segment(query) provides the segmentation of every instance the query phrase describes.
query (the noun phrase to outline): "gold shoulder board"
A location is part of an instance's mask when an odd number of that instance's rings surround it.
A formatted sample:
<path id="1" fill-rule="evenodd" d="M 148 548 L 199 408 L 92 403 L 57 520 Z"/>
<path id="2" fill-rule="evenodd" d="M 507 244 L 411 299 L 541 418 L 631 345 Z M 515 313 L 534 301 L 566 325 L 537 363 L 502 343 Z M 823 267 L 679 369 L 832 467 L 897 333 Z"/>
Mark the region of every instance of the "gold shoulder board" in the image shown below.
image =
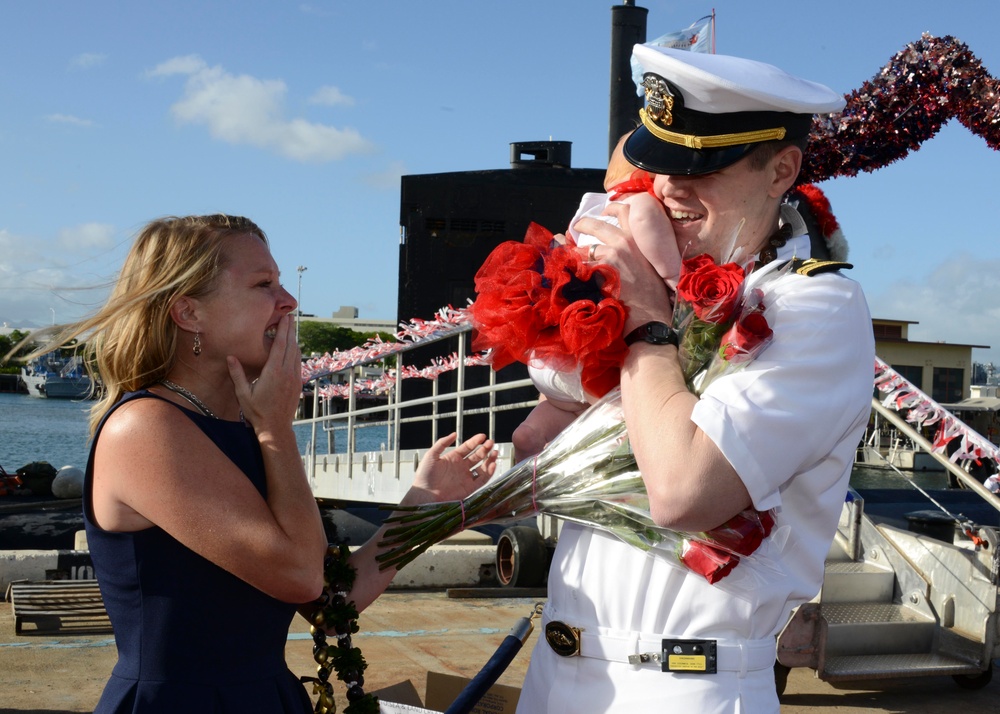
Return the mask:
<path id="1" fill-rule="evenodd" d="M 806 276 L 810 276 L 828 272 L 833 272 L 845 269 L 853 268 L 852 264 L 845 262 L 827 260 L 807 259 L 793 259 L 791 269 L 798 274 Z"/>

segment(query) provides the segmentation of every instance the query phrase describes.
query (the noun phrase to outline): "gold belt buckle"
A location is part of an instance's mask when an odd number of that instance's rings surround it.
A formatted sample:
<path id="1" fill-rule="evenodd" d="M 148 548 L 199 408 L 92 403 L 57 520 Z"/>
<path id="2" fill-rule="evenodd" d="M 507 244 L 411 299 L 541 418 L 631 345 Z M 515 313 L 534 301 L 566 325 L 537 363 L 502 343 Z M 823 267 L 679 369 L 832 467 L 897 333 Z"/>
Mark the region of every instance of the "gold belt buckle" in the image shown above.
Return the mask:
<path id="1" fill-rule="evenodd" d="M 554 620 L 545 625 L 545 639 L 550 646 L 557 655 L 565 657 L 580 656 L 580 628 L 573 627 L 563 622 Z"/>

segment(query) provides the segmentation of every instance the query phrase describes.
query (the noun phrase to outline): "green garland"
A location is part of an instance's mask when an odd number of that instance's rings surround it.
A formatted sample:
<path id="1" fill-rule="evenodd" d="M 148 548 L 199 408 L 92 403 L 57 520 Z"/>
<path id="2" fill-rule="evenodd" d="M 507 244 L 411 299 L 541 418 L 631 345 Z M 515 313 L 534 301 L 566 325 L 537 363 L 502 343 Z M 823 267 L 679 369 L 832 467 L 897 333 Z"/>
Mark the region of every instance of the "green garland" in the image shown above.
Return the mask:
<path id="1" fill-rule="evenodd" d="M 351 635 L 359 631 L 357 620 L 359 614 L 353 601 L 346 600 L 356 578 L 356 571 L 349 561 L 350 551 L 346 543 L 329 546 L 324 562 L 324 592 L 315 603 L 317 608 L 310 617 L 314 659 L 318 664 L 316 677 L 301 677 L 302 682 L 313 682 L 313 693 L 318 696 L 314 714 L 336 714 L 336 708 L 332 685 L 329 681 L 331 670 L 335 670 L 339 679 L 348 685 L 346 696 L 349 703 L 343 714 L 377 714 L 379 710 L 378 697 L 365 693 L 363 673 L 367 666 L 360 649 L 352 645 Z M 332 630 L 337 637 L 336 645 L 327 645 L 326 630 Z"/>

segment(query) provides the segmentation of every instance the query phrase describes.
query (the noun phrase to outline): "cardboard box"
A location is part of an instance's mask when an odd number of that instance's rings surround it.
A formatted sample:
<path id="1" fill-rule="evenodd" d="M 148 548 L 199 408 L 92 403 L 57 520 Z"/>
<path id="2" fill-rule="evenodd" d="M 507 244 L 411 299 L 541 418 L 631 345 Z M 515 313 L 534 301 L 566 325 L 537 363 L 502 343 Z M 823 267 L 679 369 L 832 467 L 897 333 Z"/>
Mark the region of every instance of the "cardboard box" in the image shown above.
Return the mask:
<path id="1" fill-rule="evenodd" d="M 424 708 L 379 699 L 379 710 L 380 714 L 441 714 Z"/>
<path id="2" fill-rule="evenodd" d="M 420 696 L 413 684 L 409 679 L 396 684 L 385 687 L 376 691 L 372 691 L 371 694 L 377 697 L 382 705 L 384 710 L 384 703 L 388 702 L 397 705 L 403 705 L 420 710 L 423 706 Z"/>
<path id="3" fill-rule="evenodd" d="M 473 680 L 469 678 L 435 672 L 427 672 L 426 708 L 422 707 L 417 693 L 411 682 L 406 681 L 372 693 L 379 697 L 381 714 L 440 714 L 449 708 L 463 690 Z M 519 688 L 506 685 L 494 684 L 471 710 L 470 714 L 514 714 L 520 693 Z"/>
<path id="4" fill-rule="evenodd" d="M 429 671 L 427 675 L 426 699 L 425 706 L 432 711 L 444 712 L 472 680 L 464 677 Z M 514 714 L 521 690 L 519 688 L 495 683 L 484 695 L 476 706 L 472 708 L 470 714 Z"/>

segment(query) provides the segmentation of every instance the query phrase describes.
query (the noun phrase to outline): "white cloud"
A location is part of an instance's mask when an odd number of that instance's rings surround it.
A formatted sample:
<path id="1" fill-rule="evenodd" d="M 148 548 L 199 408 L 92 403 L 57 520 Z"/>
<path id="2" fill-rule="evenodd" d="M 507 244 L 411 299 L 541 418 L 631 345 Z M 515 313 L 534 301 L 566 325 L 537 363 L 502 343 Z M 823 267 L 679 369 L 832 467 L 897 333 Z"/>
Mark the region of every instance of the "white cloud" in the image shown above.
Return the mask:
<path id="1" fill-rule="evenodd" d="M 339 88 L 332 86 L 323 86 L 318 89 L 308 100 L 310 104 L 317 104 L 331 106 L 354 106 L 355 102 L 354 98 L 342 93 Z"/>
<path id="2" fill-rule="evenodd" d="M 173 58 L 156 66 L 154 69 L 146 72 L 146 77 L 172 76 L 178 74 L 188 75 L 197 73 L 207 67 L 206 63 L 197 55 L 187 55 Z"/>
<path id="3" fill-rule="evenodd" d="M 282 80 L 264 80 L 248 75 L 233 75 L 220 66 L 210 67 L 195 54 L 168 60 L 147 73 L 148 76 L 169 76 L 177 74 L 187 75 L 183 97 L 170 108 L 179 122 L 206 126 L 213 137 L 228 143 L 250 145 L 301 162 L 324 162 L 342 159 L 348 155 L 372 151 L 373 145 L 352 128 L 338 128 L 301 119 L 286 119 L 284 113 L 286 86 Z"/>
<path id="4" fill-rule="evenodd" d="M 57 321 L 75 320 L 105 300 L 110 269 L 95 264 L 110 257 L 115 229 L 107 224 L 92 223 L 64 229 L 54 238 L 36 236 L 16 235 L 5 229 L 0 229 L 0 322 L 8 322 L 14 325 L 25 324 L 46 325 L 51 323 L 53 310 Z"/>
<path id="5" fill-rule="evenodd" d="M 107 55 L 102 53 L 81 53 L 71 59 L 70 66 L 72 69 L 85 70 L 102 65 L 107 59 Z"/>
<path id="6" fill-rule="evenodd" d="M 112 248 L 115 244 L 115 237 L 116 229 L 112 225 L 92 222 L 73 227 L 60 230 L 57 237 L 56 243 L 59 249 L 63 251 L 78 253 L 91 253 Z"/>
<path id="7" fill-rule="evenodd" d="M 365 175 L 363 179 L 366 185 L 379 189 L 388 189 L 399 190 L 401 178 L 407 171 L 404 163 L 400 161 L 393 161 L 382 171 Z"/>
<path id="8" fill-rule="evenodd" d="M 299 6 L 299 11 L 306 15 L 320 17 L 332 17 L 336 15 L 332 10 L 308 3 L 301 3 Z"/>
<path id="9" fill-rule="evenodd" d="M 84 119 L 71 115 L 61 114 L 58 113 L 46 115 L 45 119 L 50 122 L 65 124 L 83 127 L 90 127 L 95 125 L 91 120 Z"/>
<path id="10" fill-rule="evenodd" d="M 868 296 L 873 316 L 886 319 L 912 320 L 918 323 L 909 327 L 909 338 L 915 341 L 963 344 L 988 345 L 989 350 L 973 350 L 973 361 L 990 361 L 1000 365 L 1000 302 L 996 298 L 997 276 L 1000 272 L 1000 260 L 987 260 L 962 253 L 938 265 L 930 274 L 895 282 L 885 292 Z"/>

